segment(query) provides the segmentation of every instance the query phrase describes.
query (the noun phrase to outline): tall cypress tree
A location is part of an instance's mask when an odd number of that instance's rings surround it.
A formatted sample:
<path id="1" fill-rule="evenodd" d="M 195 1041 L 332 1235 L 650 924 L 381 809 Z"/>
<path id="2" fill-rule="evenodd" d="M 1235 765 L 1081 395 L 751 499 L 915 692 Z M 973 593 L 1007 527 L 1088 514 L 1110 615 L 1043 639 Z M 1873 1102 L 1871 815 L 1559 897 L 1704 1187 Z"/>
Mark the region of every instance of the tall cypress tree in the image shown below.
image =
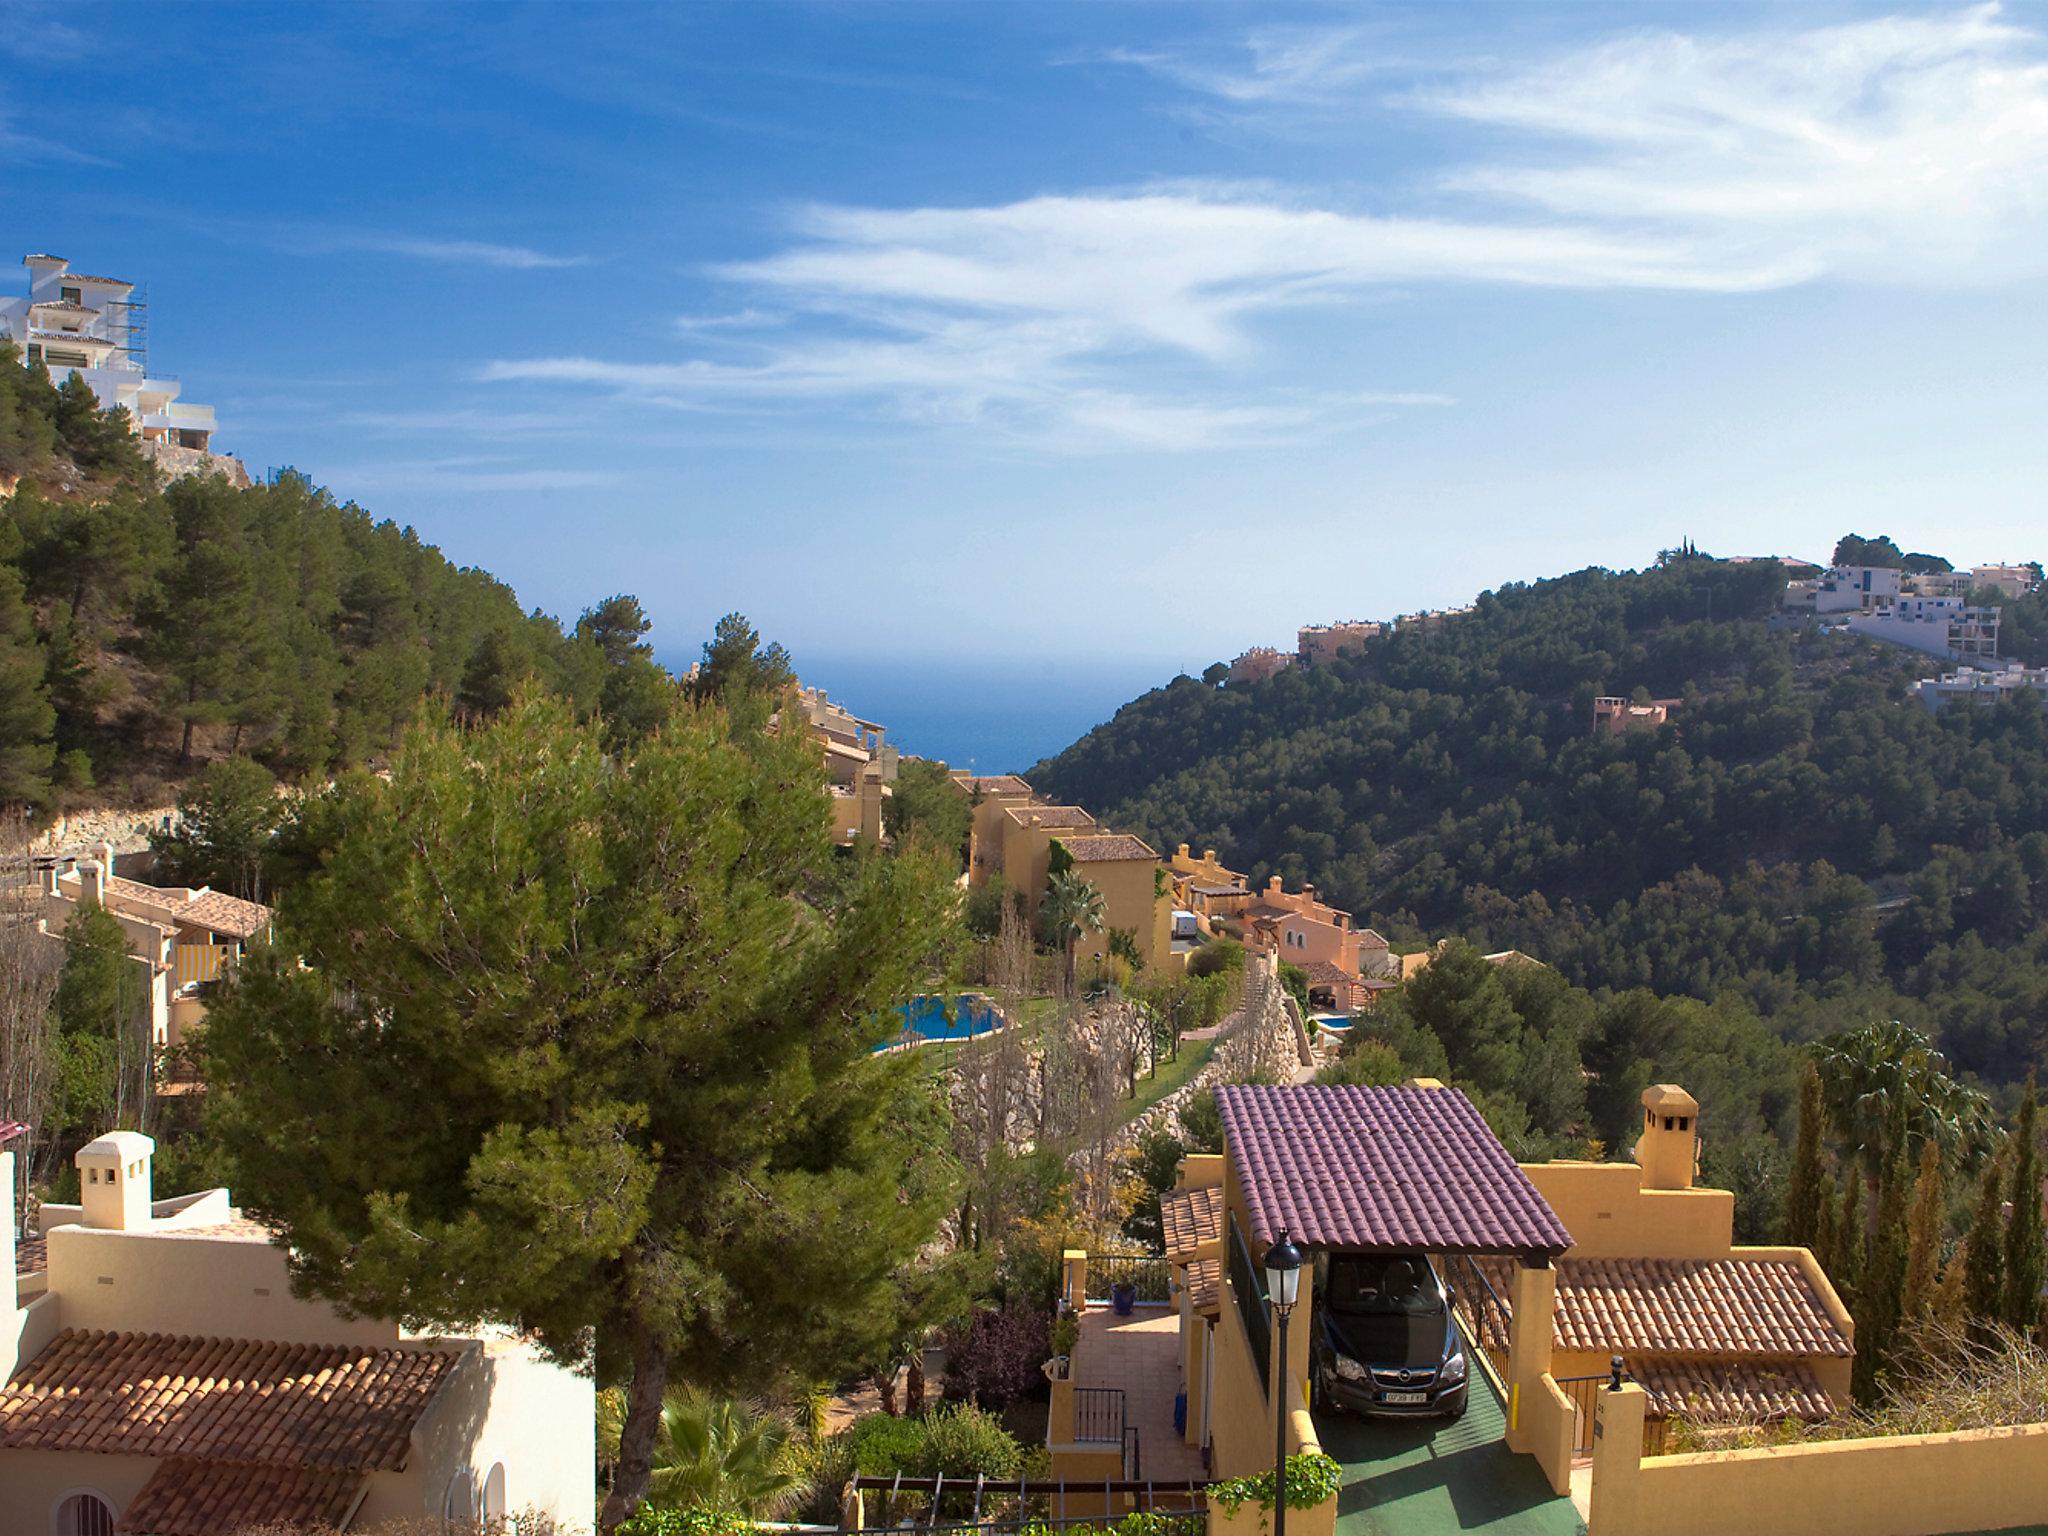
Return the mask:
<path id="1" fill-rule="evenodd" d="M 1903 1325 L 1910 1328 L 1925 1322 L 1933 1313 L 1935 1294 L 1940 1281 L 1940 1258 L 1945 1210 L 1946 1188 L 1942 1158 L 1932 1138 L 1923 1144 L 1908 1222 L 1904 1282 L 1900 1316 Z"/>
<path id="2" fill-rule="evenodd" d="M 1836 1228 L 1836 1268 L 1830 1273 L 1842 1300 L 1854 1312 L 1863 1293 L 1867 1264 L 1863 1217 L 1864 1192 L 1862 1179 L 1853 1173 L 1841 1185 L 1840 1212 Z"/>
<path id="3" fill-rule="evenodd" d="M 1875 1400 L 1879 1378 L 1891 1363 L 1896 1347 L 1907 1267 L 1907 1210 L 1913 1174 L 1908 1158 L 1905 1119 L 1902 1111 L 1894 1114 L 1887 1136 L 1888 1147 L 1870 1239 L 1870 1261 L 1865 1273 L 1857 1315 L 1857 1349 L 1853 1387 L 1858 1401 L 1867 1404 Z"/>
<path id="4" fill-rule="evenodd" d="M 2030 1076 L 2022 1103 L 2016 1133 L 2004 1250 L 2003 1320 L 2012 1328 L 2030 1337 L 2038 1329 L 2044 1266 L 2039 1156 L 2036 1141 L 2037 1097 L 2034 1079 Z"/>
<path id="5" fill-rule="evenodd" d="M 1826 1175 L 1824 1145 L 1826 1111 L 1823 1086 L 1816 1066 L 1809 1060 L 1801 1076 L 1796 1149 L 1787 1184 L 1786 1213 L 1787 1240 L 1792 1244 L 1813 1247 L 1820 1228 Z"/>
<path id="6" fill-rule="evenodd" d="M 2001 1228 L 2002 1177 L 2004 1160 L 2002 1155 L 1991 1160 L 1984 1171 L 1968 1237 L 1964 1286 L 1965 1305 L 1973 1338 L 1983 1339 L 1990 1325 L 2002 1315 L 2004 1238 Z"/>

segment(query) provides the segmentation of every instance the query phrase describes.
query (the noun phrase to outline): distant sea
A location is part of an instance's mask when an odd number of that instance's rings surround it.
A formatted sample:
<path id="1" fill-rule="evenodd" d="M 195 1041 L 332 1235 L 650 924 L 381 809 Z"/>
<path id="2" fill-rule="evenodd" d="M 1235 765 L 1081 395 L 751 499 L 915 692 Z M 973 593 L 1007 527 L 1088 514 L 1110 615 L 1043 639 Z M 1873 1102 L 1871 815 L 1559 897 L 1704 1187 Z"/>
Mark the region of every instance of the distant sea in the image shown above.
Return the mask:
<path id="1" fill-rule="evenodd" d="M 832 657 L 798 654 L 797 666 L 804 683 L 825 688 L 835 702 L 887 728 L 887 739 L 906 755 L 944 759 L 951 767 L 983 773 L 1022 772 L 1044 757 L 1052 756 L 1144 692 L 1169 682 L 1179 668 L 1167 661 L 1086 660 L 1020 657 L 999 659 Z M 687 666 L 688 658 L 662 657 L 667 664 Z"/>

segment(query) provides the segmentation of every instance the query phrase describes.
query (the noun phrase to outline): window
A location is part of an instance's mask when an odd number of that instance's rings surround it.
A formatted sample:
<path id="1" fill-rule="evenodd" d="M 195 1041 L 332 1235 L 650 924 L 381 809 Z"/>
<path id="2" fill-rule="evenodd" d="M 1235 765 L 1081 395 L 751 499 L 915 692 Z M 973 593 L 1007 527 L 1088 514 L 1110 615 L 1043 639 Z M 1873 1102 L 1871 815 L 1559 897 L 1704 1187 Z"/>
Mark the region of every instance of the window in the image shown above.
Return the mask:
<path id="1" fill-rule="evenodd" d="M 106 1500 L 94 1493 L 82 1492 L 66 1496 L 57 1506 L 54 1524 L 55 1536 L 113 1536 L 115 1522 L 113 1510 Z"/>
<path id="2" fill-rule="evenodd" d="M 501 1462 L 492 1466 L 485 1479 L 482 1502 L 482 1514 L 485 1521 L 499 1520 L 507 1516 L 506 1470 Z"/>
<path id="3" fill-rule="evenodd" d="M 478 1516 L 475 1475 L 471 1469 L 464 1468 L 451 1479 L 444 1499 L 443 1518 L 450 1521 L 474 1522 Z"/>
<path id="4" fill-rule="evenodd" d="M 60 302 L 77 304 L 82 302 L 82 291 L 79 287 L 63 286 L 60 290 Z"/>

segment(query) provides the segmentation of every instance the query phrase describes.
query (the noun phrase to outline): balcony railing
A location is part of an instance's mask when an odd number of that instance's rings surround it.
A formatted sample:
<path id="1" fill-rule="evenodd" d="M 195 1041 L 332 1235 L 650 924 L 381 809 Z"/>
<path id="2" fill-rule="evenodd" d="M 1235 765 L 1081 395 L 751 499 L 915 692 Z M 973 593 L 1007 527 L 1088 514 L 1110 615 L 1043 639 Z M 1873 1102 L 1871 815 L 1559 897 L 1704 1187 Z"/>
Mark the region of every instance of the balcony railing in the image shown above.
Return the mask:
<path id="1" fill-rule="evenodd" d="M 1164 1302 L 1169 1299 L 1171 1270 L 1168 1261 L 1161 1255 L 1134 1253 L 1091 1253 L 1088 1258 L 1087 1295 L 1088 1300 L 1109 1300 L 1115 1285 L 1131 1284 L 1139 1301 Z"/>
<path id="2" fill-rule="evenodd" d="M 1230 1222 L 1229 1264 L 1231 1287 L 1259 1374 L 1262 1386 L 1270 1380 L 1270 1319 L 1259 1270 L 1253 1262 L 1242 1231 L 1233 1212 Z"/>
<path id="3" fill-rule="evenodd" d="M 1121 1389 L 1075 1387 L 1074 1392 L 1074 1439 L 1076 1443 L 1101 1443 L 1122 1446 L 1126 1438 L 1127 1422 L 1125 1393 Z"/>
<path id="4" fill-rule="evenodd" d="M 841 1532 L 901 1536 L 907 1530 L 959 1533 L 974 1532 L 989 1536 L 1025 1530 L 1059 1532 L 1071 1527 L 1104 1526 L 1103 1501 L 1153 1514 L 1155 1536 L 1206 1536 L 1206 1487 L 1203 1483 L 1124 1479 L 1084 1481 L 996 1481 L 981 1477 L 907 1478 L 900 1473 L 892 1476 L 858 1476 L 847 1485 Z M 1068 1512 L 1069 1494 L 1085 1513 Z"/>

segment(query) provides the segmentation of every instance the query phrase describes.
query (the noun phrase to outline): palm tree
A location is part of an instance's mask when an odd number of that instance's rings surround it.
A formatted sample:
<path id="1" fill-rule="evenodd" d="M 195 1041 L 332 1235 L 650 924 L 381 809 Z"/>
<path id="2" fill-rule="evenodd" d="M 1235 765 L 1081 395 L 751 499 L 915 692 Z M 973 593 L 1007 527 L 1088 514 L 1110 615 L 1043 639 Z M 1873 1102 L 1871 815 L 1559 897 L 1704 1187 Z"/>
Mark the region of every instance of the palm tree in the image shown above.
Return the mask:
<path id="1" fill-rule="evenodd" d="M 1063 949 L 1067 963 L 1067 977 L 1070 987 L 1074 981 L 1077 945 L 1084 933 L 1102 931 L 1105 921 L 1103 898 L 1099 890 L 1071 870 L 1063 870 L 1050 876 L 1041 917 L 1047 931 Z"/>
<path id="2" fill-rule="evenodd" d="M 1973 1170 L 1995 1143 L 1995 1123 L 1986 1097 L 1950 1076 L 1947 1059 L 1924 1034 L 1900 1021 L 1878 1021 L 1826 1037 L 1815 1045 L 1815 1062 L 1821 1074 L 1830 1123 L 1839 1129 L 1862 1165 L 1867 1183 L 1874 1189 L 1881 1171 L 1894 1114 L 1902 1118 L 1907 1135 L 1907 1157 L 1917 1157 L 1919 1144 L 1932 1140 L 1952 1164 Z"/>
<path id="3" fill-rule="evenodd" d="M 716 1398 L 694 1387 L 675 1387 L 665 1395 L 653 1458 L 648 1500 L 657 1507 L 702 1508 L 748 1520 L 774 1518 L 801 1492 L 801 1479 L 789 1464 L 790 1425 L 781 1416 L 728 1398 Z"/>

